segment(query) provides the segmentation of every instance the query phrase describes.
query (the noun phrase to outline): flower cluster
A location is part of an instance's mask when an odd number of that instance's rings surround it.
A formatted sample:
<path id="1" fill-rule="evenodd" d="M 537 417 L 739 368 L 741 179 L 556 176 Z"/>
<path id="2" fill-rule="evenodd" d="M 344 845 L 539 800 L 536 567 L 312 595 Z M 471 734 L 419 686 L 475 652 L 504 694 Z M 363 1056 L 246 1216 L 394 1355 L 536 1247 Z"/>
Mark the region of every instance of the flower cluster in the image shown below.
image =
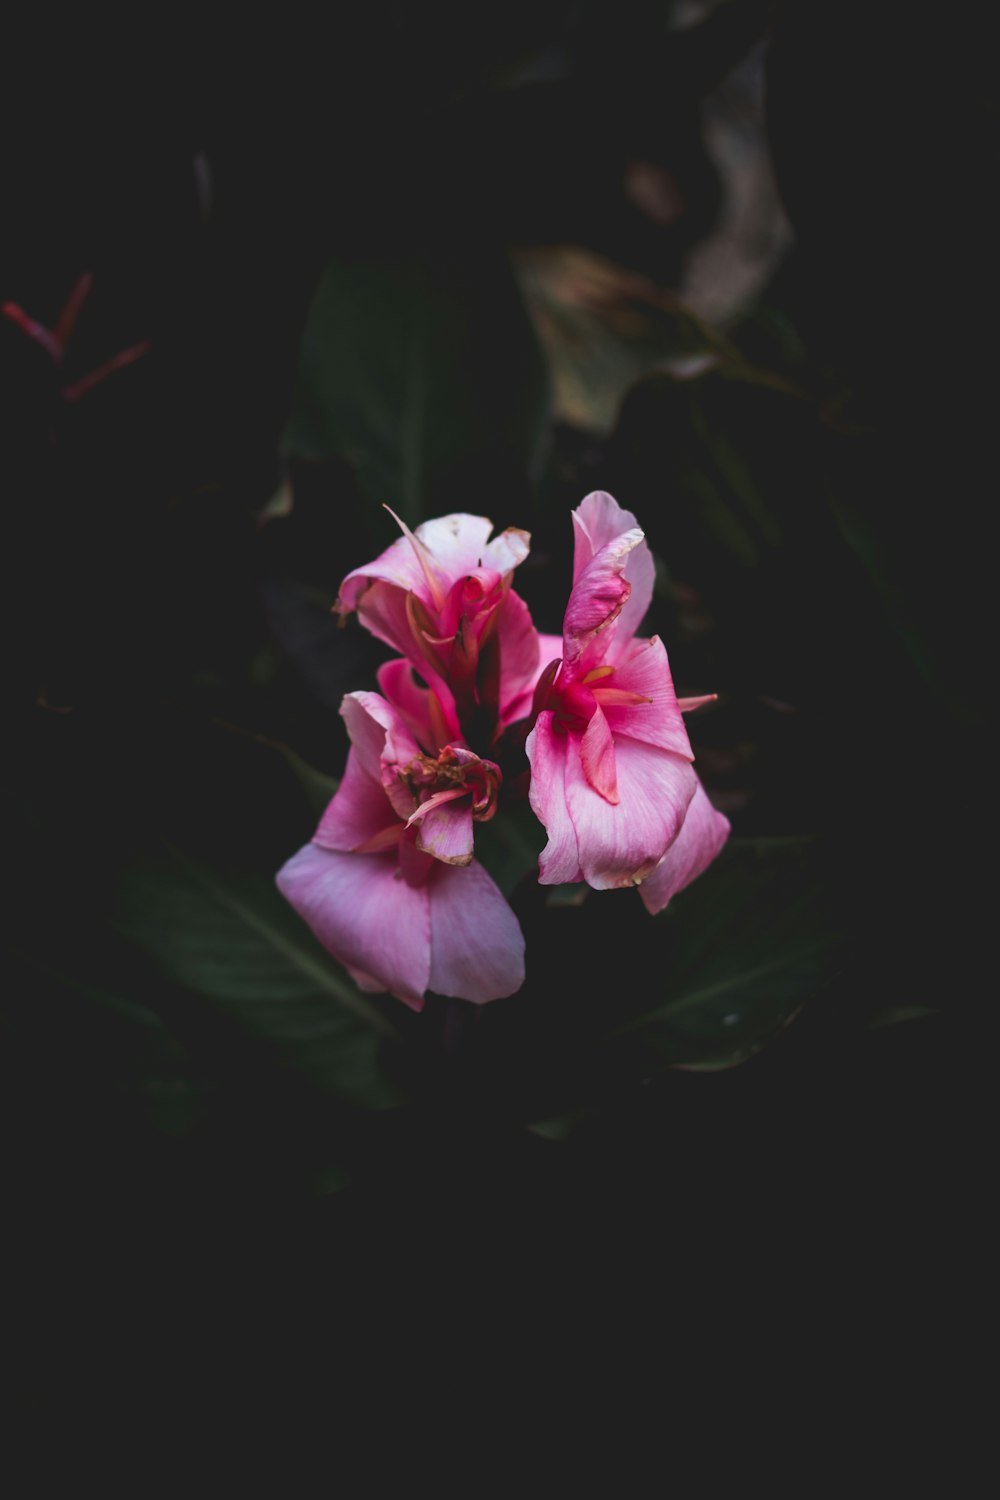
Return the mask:
<path id="1" fill-rule="evenodd" d="M 343 619 L 352 614 L 399 655 L 378 670 L 379 692 L 350 692 L 340 707 L 351 743 L 345 772 L 311 842 L 288 861 L 276 877 L 282 893 L 363 990 L 390 992 L 418 1011 L 427 991 L 480 1003 L 513 994 L 524 981 L 524 942 L 516 917 L 486 869 L 474 858 L 474 825 L 499 815 L 528 773 L 528 798 L 547 835 L 537 874 L 542 885 L 585 882 L 596 890 L 636 885 L 649 912 L 655 913 L 714 860 L 729 834 L 729 823 L 712 806 L 698 780 L 682 714 L 709 699 L 677 700 L 663 643 L 635 635 L 652 598 L 654 562 L 634 516 L 604 492 L 593 492 L 576 508 L 573 582 L 560 638 L 538 633 L 512 579 L 529 550 L 529 535 L 513 528 L 490 540 L 491 521 L 457 513 L 408 529 L 374 562 L 346 575 L 335 607 Z"/>

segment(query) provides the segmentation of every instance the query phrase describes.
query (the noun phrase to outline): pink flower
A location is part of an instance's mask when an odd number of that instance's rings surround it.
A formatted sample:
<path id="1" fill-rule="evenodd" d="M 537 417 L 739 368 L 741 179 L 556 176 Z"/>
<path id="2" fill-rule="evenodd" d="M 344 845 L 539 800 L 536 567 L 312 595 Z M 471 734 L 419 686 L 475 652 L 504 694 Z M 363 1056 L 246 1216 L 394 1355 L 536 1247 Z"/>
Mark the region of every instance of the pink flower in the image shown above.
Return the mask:
<path id="1" fill-rule="evenodd" d="M 549 838 L 540 858 L 540 880 L 544 885 L 584 881 L 597 889 L 639 885 L 650 911 L 656 911 L 712 861 L 728 834 L 728 822 L 711 808 L 692 767 L 693 756 L 682 718 L 682 707 L 675 694 L 665 649 L 658 638 L 640 639 L 634 635 L 652 600 L 654 562 L 634 517 L 605 492 L 593 492 L 574 511 L 575 547 L 573 586 L 564 619 L 561 659 L 552 660 L 539 676 L 534 699 L 536 722 L 525 743 L 531 767 L 530 801 Z M 651 881 L 648 894 L 640 883 Z"/>
<path id="2" fill-rule="evenodd" d="M 458 513 L 422 523 L 413 533 L 400 521 L 403 534 L 374 562 L 349 572 L 341 585 L 336 607 L 342 619 L 355 609 L 365 627 L 413 664 L 436 694 L 444 714 L 449 738 L 491 744 L 503 727 L 527 713 L 538 666 L 537 636 L 527 607 L 511 587 L 514 568 L 528 555 L 529 534 L 511 527 L 489 542 L 492 523 L 484 517 Z"/>
<path id="3" fill-rule="evenodd" d="M 699 780 L 679 833 L 654 869 L 639 886 L 639 894 L 650 914 L 655 914 L 664 908 L 672 897 L 698 877 L 719 854 L 730 833 L 729 820 L 714 808 Z"/>
<path id="4" fill-rule="evenodd" d="M 322 943 L 365 991 L 387 990 L 418 1011 L 423 1007 L 426 990 L 479 1003 L 513 994 L 524 980 L 524 942 L 517 919 L 487 872 L 473 858 L 473 822 L 489 819 L 495 810 L 500 771 L 462 746 L 444 746 L 433 754 L 423 750 L 398 709 L 375 692 L 347 694 L 341 708 L 351 741 L 345 774 L 312 839 L 277 874 L 277 886 Z"/>

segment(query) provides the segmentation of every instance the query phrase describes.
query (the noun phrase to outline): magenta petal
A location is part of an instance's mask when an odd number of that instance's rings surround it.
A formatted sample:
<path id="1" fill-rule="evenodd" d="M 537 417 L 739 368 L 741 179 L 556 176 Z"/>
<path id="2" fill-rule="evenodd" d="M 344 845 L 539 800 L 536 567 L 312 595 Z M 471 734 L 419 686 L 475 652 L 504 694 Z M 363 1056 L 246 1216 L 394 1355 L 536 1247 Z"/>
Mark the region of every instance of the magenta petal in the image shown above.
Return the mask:
<path id="1" fill-rule="evenodd" d="M 345 577 L 339 591 L 339 607 L 346 612 L 357 607 L 368 586 L 378 581 L 402 591 L 415 593 L 428 608 L 437 607 L 426 575 L 429 568 L 445 592 L 458 577 L 476 568 L 493 524 L 486 518 L 455 513 L 416 527 L 415 536 L 425 549 L 422 559 L 410 536 L 400 536 L 374 561 L 354 570 Z"/>
<path id="2" fill-rule="evenodd" d="M 691 760 L 693 755 L 672 680 L 666 651 L 660 639 L 655 636 L 647 640 L 634 640 L 617 660 L 612 681 L 614 687 L 636 693 L 651 701 L 625 707 L 606 705 L 605 712 L 616 739 L 621 733 L 650 745 L 670 750 Z"/>
<path id="3" fill-rule="evenodd" d="M 375 780 L 381 781 L 385 765 L 406 765 L 418 754 L 418 745 L 400 713 L 383 696 L 372 692 L 359 691 L 345 695 L 340 709 L 353 747 L 367 773 Z"/>
<path id="4" fill-rule="evenodd" d="M 553 712 L 545 711 L 539 714 L 535 727 L 528 736 L 525 746 L 531 768 L 529 799 L 531 807 L 545 828 L 549 839 L 539 859 L 539 879 L 542 884 L 574 883 L 583 880 L 576 831 L 567 806 L 566 781 L 568 756 L 579 758 L 579 741 L 555 730 Z"/>
<path id="5" fill-rule="evenodd" d="M 429 885 L 431 933 L 431 967 L 429 988 L 441 995 L 481 1003 L 508 996 L 520 988 L 524 980 L 524 940 L 516 916 L 485 869 L 476 861 L 464 868 L 442 865 L 436 867 Z"/>
<path id="6" fill-rule="evenodd" d="M 418 1010 L 429 983 L 431 930 L 427 887 L 414 887 L 396 878 L 397 858 L 392 856 L 347 854 L 329 851 L 309 843 L 284 865 L 276 877 L 279 889 L 325 948 L 350 970 L 360 972 Z"/>
<path id="7" fill-rule="evenodd" d="M 412 656 L 415 650 L 406 609 L 407 592 L 397 586 L 381 581 L 372 582 L 369 586 L 365 580 L 360 580 L 363 586 L 356 593 L 356 603 L 350 607 L 357 608 L 359 618 L 370 633 L 401 654 Z M 343 591 L 338 600 L 338 607 L 346 609 Z"/>
<path id="8" fill-rule="evenodd" d="M 611 495 L 603 491 L 595 491 L 588 494 L 572 514 L 574 537 L 574 559 L 573 578 L 574 584 L 584 569 L 600 550 L 627 530 L 639 527 L 635 515 L 623 509 Z"/>
<path id="9" fill-rule="evenodd" d="M 637 883 L 646 876 L 676 837 L 696 787 L 696 776 L 690 764 L 679 756 L 620 737 L 614 742 L 620 801 L 613 806 L 590 787 L 577 754 L 567 753 L 565 780 L 566 804 L 577 836 L 580 864 L 588 884 L 600 890 Z"/>
<path id="10" fill-rule="evenodd" d="M 591 787 L 610 803 L 614 804 L 619 801 L 614 740 L 606 717 L 599 705 L 595 710 L 580 741 L 580 754 L 583 771 Z"/>
<path id="11" fill-rule="evenodd" d="M 719 854 L 730 833 L 729 820 L 714 808 L 699 781 L 679 834 L 656 867 L 639 888 L 640 896 L 651 915 L 661 911 L 673 896 L 697 878 Z"/>
<path id="12" fill-rule="evenodd" d="M 386 987 L 381 981 L 362 970 L 346 964 L 344 966 L 359 989 L 367 993 L 385 993 Z M 425 1005 L 425 999 L 421 997 L 415 1000 L 408 1000 L 404 1002 L 413 1010 L 419 1012 L 423 1010 Z"/>
<path id="13" fill-rule="evenodd" d="M 448 864 L 468 865 L 473 856 L 473 820 L 470 794 L 462 791 L 457 798 L 436 805 L 415 823 L 417 848 Z"/>
<path id="14" fill-rule="evenodd" d="M 564 619 L 564 655 L 567 660 L 576 660 L 589 637 L 604 630 L 616 620 L 629 598 L 630 586 L 625 578 L 625 565 L 629 554 L 643 539 L 642 531 L 637 528 L 624 533 L 597 552 L 582 571 L 571 592 Z"/>
<path id="15" fill-rule="evenodd" d="M 372 585 L 381 582 L 404 592 L 414 591 L 429 601 L 430 596 L 423 570 L 408 538 L 403 535 L 394 541 L 388 549 L 372 562 L 352 571 L 343 580 L 339 588 L 337 608 L 346 613 L 358 607 L 360 600 Z"/>
<path id="16" fill-rule="evenodd" d="M 619 536 L 639 526 L 633 512 L 625 510 L 605 491 L 589 493 L 573 513 L 574 535 L 574 583 L 595 554 Z M 644 540 L 629 553 L 624 575 L 631 588 L 631 595 L 622 610 L 618 633 L 620 637 L 635 635 L 651 603 L 655 576 L 655 567 L 649 547 Z"/>
<path id="17" fill-rule="evenodd" d="M 345 771 L 337 790 L 324 812 L 313 840 L 323 849 L 347 852 L 356 849 L 393 825 L 401 828 L 401 821 L 390 804 L 380 782 L 374 780 L 363 768 L 356 747 L 349 751 Z"/>
<path id="18" fill-rule="evenodd" d="M 450 692 L 432 692 L 416 679 L 411 663 L 405 660 L 393 659 L 378 668 L 377 679 L 383 695 L 402 716 L 407 727 L 419 743 L 428 753 L 435 754 L 446 745 L 461 738 L 461 731 Z"/>
<path id="19" fill-rule="evenodd" d="M 534 687 L 545 668 L 554 660 L 563 658 L 563 637 L 539 632 L 537 637 L 539 652 L 539 668 L 534 672 L 531 686 Z"/>
<path id="20" fill-rule="evenodd" d="M 510 590 L 501 604 L 497 627 L 500 650 L 501 677 L 500 682 L 500 711 L 503 722 L 509 722 L 515 717 L 519 699 L 530 694 L 539 670 L 539 639 L 526 603 L 515 593 Z M 560 641 L 556 654 L 562 654 Z"/>

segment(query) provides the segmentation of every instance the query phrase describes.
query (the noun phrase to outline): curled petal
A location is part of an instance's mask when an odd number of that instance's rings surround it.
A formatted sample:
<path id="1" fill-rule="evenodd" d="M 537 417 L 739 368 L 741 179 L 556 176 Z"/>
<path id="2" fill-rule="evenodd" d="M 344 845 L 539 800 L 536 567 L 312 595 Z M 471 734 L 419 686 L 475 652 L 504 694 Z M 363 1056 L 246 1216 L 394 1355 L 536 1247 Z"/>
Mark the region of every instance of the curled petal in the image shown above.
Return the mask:
<path id="1" fill-rule="evenodd" d="M 445 863 L 462 866 L 469 865 L 473 856 L 473 821 L 471 801 L 468 792 L 463 788 L 438 793 L 420 806 L 410 819 L 410 823 L 417 825 L 416 848 Z"/>
<path id="2" fill-rule="evenodd" d="M 396 855 L 364 855 L 333 852 L 309 843 L 279 870 L 276 881 L 283 894 L 325 948 L 352 972 L 364 974 L 369 988 L 376 983 L 416 1010 L 422 1008 L 431 970 L 431 927 L 428 885 L 413 886 L 398 878 Z"/>
<path id="3" fill-rule="evenodd" d="M 589 638 L 605 630 L 618 618 L 630 596 L 631 588 L 625 577 L 625 566 L 629 553 L 643 541 L 643 533 L 637 527 L 617 537 L 596 553 L 582 570 L 571 592 L 564 620 L 564 657 L 569 663 L 579 659 Z"/>
<path id="4" fill-rule="evenodd" d="M 638 525 L 634 514 L 624 509 L 605 491 L 589 493 L 573 513 L 574 535 L 574 584 L 591 560 L 601 549 Z M 618 633 L 620 640 L 636 634 L 651 603 L 655 574 L 653 559 L 648 546 L 644 540 L 630 552 L 625 567 L 625 577 L 632 591 L 622 610 Z"/>
<path id="5" fill-rule="evenodd" d="M 463 869 L 438 863 L 429 886 L 431 931 L 431 966 L 429 988 L 440 995 L 482 1003 L 510 995 L 520 988 L 524 980 L 524 939 L 515 914 L 485 869 L 476 860 Z"/>
<path id="6" fill-rule="evenodd" d="M 413 656 L 415 651 L 406 604 L 408 594 L 401 589 L 380 580 L 371 581 L 361 578 L 356 589 L 351 592 L 352 603 L 349 610 L 344 604 L 343 584 L 335 608 L 343 618 L 355 607 L 362 622 L 372 635 L 403 655 Z"/>
<path id="7" fill-rule="evenodd" d="M 697 878 L 719 854 L 730 833 L 729 820 L 714 808 L 699 781 L 679 833 L 655 868 L 639 888 L 640 895 L 648 911 L 653 914 L 662 910 L 673 896 Z"/>
<path id="8" fill-rule="evenodd" d="M 446 516 L 426 521 L 417 526 L 415 534 L 430 555 L 431 563 L 437 575 L 448 587 L 461 576 L 472 573 L 479 567 L 487 548 L 487 541 L 492 530 L 492 521 L 485 517 L 463 513 L 453 513 Z M 491 561 L 487 566 L 496 567 Z"/>
<path id="9" fill-rule="evenodd" d="M 383 696 L 372 692 L 359 691 L 345 695 L 340 710 L 345 722 L 351 742 L 366 772 L 374 778 L 384 782 L 385 767 L 406 764 L 418 754 L 418 745 L 400 713 Z"/>
<path id="10" fill-rule="evenodd" d="M 487 544 L 482 553 L 482 566 L 493 568 L 503 574 L 515 569 L 527 556 L 530 549 L 530 533 L 518 528 L 508 528 Z"/>
<path id="11" fill-rule="evenodd" d="M 414 593 L 427 608 L 437 610 L 443 596 L 435 597 L 440 587 L 445 591 L 462 573 L 473 571 L 493 526 L 487 518 L 461 514 L 454 514 L 420 524 L 413 534 L 400 536 L 374 561 L 351 571 L 341 583 L 336 609 L 343 615 L 356 608 L 369 586 L 379 581 L 407 593 Z M 433 587 L 427 578 L 429 569 L 437 587 Z"/>

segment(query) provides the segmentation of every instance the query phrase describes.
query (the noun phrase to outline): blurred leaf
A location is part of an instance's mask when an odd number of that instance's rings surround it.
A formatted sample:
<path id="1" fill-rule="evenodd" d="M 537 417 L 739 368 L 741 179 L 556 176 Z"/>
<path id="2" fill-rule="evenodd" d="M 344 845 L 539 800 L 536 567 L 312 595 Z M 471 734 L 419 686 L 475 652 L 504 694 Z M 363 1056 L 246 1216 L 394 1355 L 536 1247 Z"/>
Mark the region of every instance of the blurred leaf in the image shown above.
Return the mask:
<path id="1" fill-rule="evenodd" d="M 519 251 L 514 266 L 553 375 L 555 417 L 580 429 L 606 435 L 613 428 L 623 395 L 637 379 L 663 364 L 714 358 L 711 337 L 672 294 L 642 275 L 581 247 L 545 245 Z"/>
<path id="2" fill-rule="evenodd" d="M 760 386 L 787 394 L 798 394 L 794 385 L 782 373 L 754 364 L 679 296 L 646 276 L 581 247 L 544 245 L 519 250 L 514 262 L 520 285 L 553 374 L 555 416 L 575 428 L 602 436 L 612 432 L 623 399 L 632 384 L 654 372 L 661 372 L 683 385 L 713 370 L 722 378 Z"/>
<path id="3" fill-rule="evenodd" d="M 938 1013 L 931 1007 L 913 1004 L 890 1006 L 876 1014 L 869 1023 L 871 1030 L 929 1017 Z"/>
<path id="4" fill-rule="evenodd" d="M 576 1127 L 584 1117 L 582 1112 L 570 1112 L 550 1117 L 533 1122 L 526 1127 L 531 1133 L 545 1140 L 555 1143 L 562 1143 L 570 1139 Z"/>
<path id="5" fill-rule="evenodd" d="M 659 986 L 658 1003 L 621 1026 L 613 1035 L 641 1067 L 678 1066 L 714 1069 L 736 1065 L 751 1056 L 793 1019 L 798 1010 L 827 984 L 837 970 L 842 938 L 822 847 L 815 842 L 797 839 L 733 840 L 714 865 L 656 920 L 663 926 L 669 961 Z"/>
<path id="6" fill-rule="evenodd" d="M 311 460 L 342 456 L 353 466 L 363 493 L 415 524 L 434 512 L 438 496 L 456 468 L 488 485 L 490 469 L 514 461 L 523 469 L 533 466 L 546 431 L 548 404 L 546 372 L 507 262 L 502 256 L 476 254 L 469 263 L 332 261 L 325 272 L 307 321 L 285 447 L 291 453 Z"/>
<path id="7" fill-rule="evenodd" d="M 83 1115 L 125 1109 L 163 1137 L 184 1136 L 198 1121 L 201 1081 L 193 1073 L 190 1059 L 155 1011 L 142 1000 L 142 980 L 129 960 L 127 945 L 107 929 L 95 928 L 73 946 L 70 955 L 36 945 L 7 944 L 3 956 L 6 994 L 18 1000 L 3 1017 L 9 1056 L 44 1061 L 45 1082 L 64 1106 L 72 1100 Z"/>
<path id="8" fill-rule="evenodd" d="M 187 990 L 233 1013 L 249 1030 L 275 1043 L 288 1062 L 352 1103 L 378 1108 L 394 1102 L 394 1095 L 377 1066 L 379 1038 L 394 1038 L 396 1030 L 335 965 L 268 880 L 247 870 L 211 868 L 170 845 L 161 858 L 148 857 L 136 863 L 122 878 L 115 918 L 117 927 L 155 957 L 162 971 Z"/>
<path id="9" fill-rule="evenodd" d="M 234 735 L 241 737 L 280 755 L 292 773 L 317 819 L 322 815 L 337 789 L 339 780 L 313 766 L 288 745 L 284 743 L 246 729 L 239 725 L 220 719 L 215 719 L 216 726 Z"/>

